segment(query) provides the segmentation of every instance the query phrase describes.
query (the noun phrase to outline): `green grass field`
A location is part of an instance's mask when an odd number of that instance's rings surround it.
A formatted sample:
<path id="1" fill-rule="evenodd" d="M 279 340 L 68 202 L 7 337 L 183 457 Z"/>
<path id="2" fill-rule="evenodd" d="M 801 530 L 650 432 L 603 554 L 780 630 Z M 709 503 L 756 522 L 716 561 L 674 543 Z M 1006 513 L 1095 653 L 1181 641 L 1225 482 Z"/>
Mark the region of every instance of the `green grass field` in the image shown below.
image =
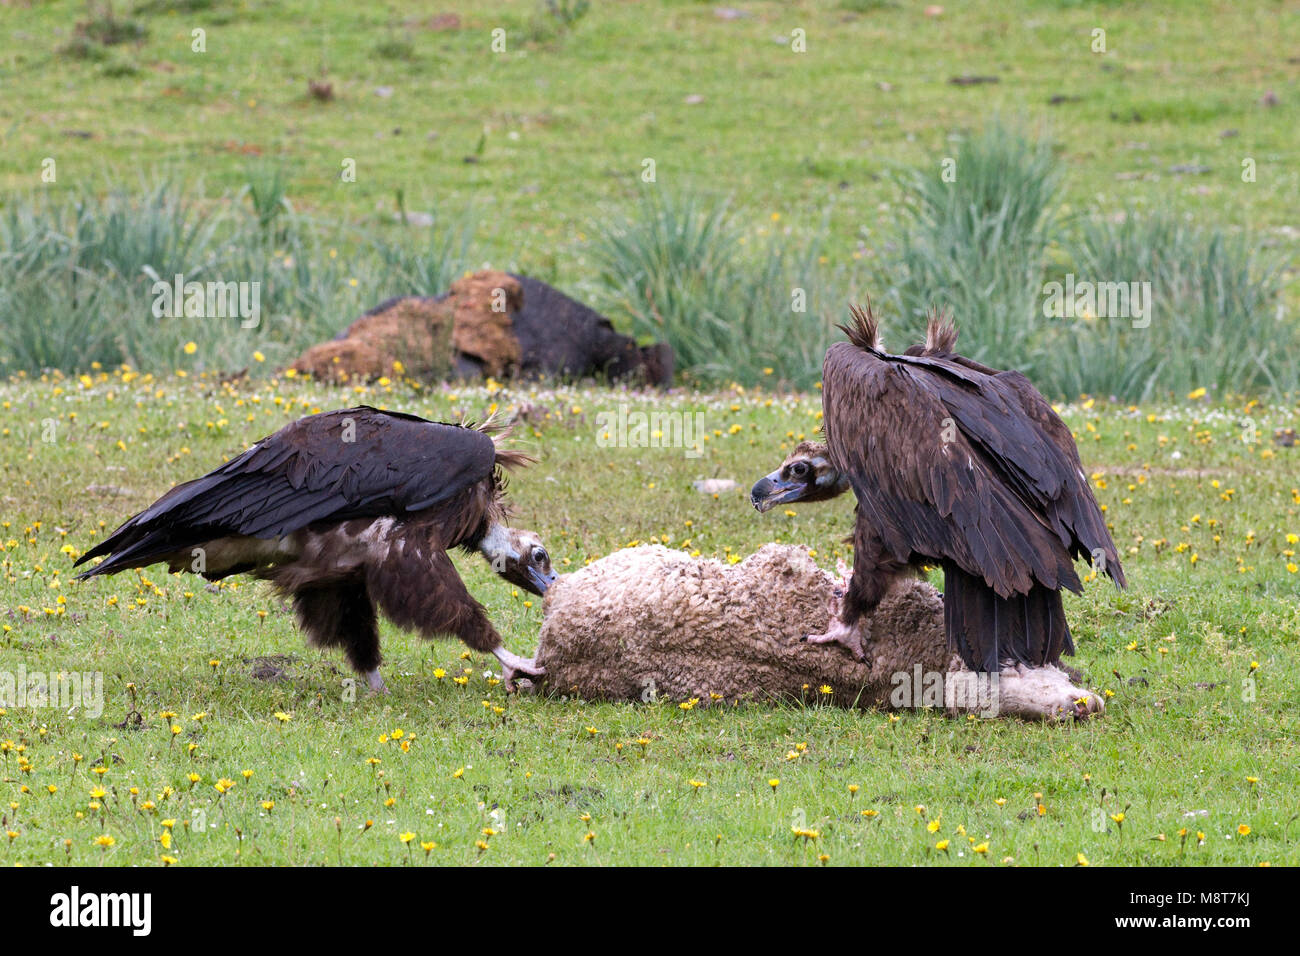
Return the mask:
<path id="1" fill-rule="evenodd" d="M 251 165 L 282 164 L 295 207 L 343 222 L 391 223 L 398 189 L 411 211 L 472 203 L 484 214 L 478 238 L 486 257 L 572 283 L 586 280 L 585 231 L 611 205 L 625 205 L 640 192 L 643 159 L 655 159 L 657 182 L 732 196 L 754 227 L 814 231 L 829 207 L 832 251 L 840 258 L 873 254 L 896 215 L 896 193 L 883 178 L 892 164 L 934 162 L 952 147 L 951 134 L 976 128 L 995 112 L 1045 128 L 1059 141 L 1069 168 L 1066 198 L 1072 208 L 1176 207 L 1201 220 L 1263 228 L 1273 241 L 1294 242 L 1295 197 L 1300 194 L 1294 130 L 1300 119 L 1296 57 L 1300 13 L 1291 2 L 1072 3 L 1067 0 L 986 0 L 950 5 L 935 19 L 913 2 L 745 2 L 741 19 L 721 20 L 711 2 L 600 2 L 566 31 L 533 0 L 464 4 L 417 2 L 381 9 L 340 2 L 189 0 L 166 14 L 140 2 L 147 39 L 98 51 L 105 60 L 61 54 L 86 9 L 80 2 L 1 6 L 0 188 L 42 192 L 42 160 L 56 160 L 58 190 L 89 183 L 128 184 L 151 171 L 168 172 L 218 193 L 243 186 Z M 323 67 L 335 99 L 322 104 L 307 93 Z M 460 6 L 458 29 L 433 29 L 435 17 Z M 998 76 L 996 84 L 955 86 L 951 77 Z M 356 160 L 356 182 L 339 181 L 346 158 Z M 1246 157 L 1257 161 L 1256 182 L 1241 181 Z M 1093 30 L 1105 30 L 1106 53 L 1093 52 Z M 204 29 L 206 52 L 192 52 L 194 29 Z M 491 50 L 495 29 L 505 30 L 505 53 Z M 806 53 L 792 50 L 794 30 L 804 30 Z M 1279 101 L 1272 109 L 1258 103 L 1271 89 Z"/>
<path id="2" fill-rule="evenodd" d="M 1300 508 L 1295 449 L 1273 449 L 1267 435 L 1297 417 L 1290 407 L 1071 407 L 1065 410 L 1125 557 L 1131 585 L 1123 594 L 1098 581 L 1067 602 L 1080 652 L 1076 662 L 1108 700 L 1106 717 L 1070 727 L 946 718 L 935 712 L 864 714 L 813 706 L 615 705 L 509 695 L 485 673 L 496 661 L 386 629 L 388 696 L 347 695 L 342 661 L 305 648 L 287 609 L 261 585 L 232 582 L 218 588 L 159 569 L 81 584 L 70 581 L 73 557 L 172 483 L 209 469 L 253 440 L 308 411 L 360 400 L 447 419 L 525 400 L 552 412 L 525 436 L 542 461 L 515 478 L 516 524 L 540 531 L 562 572 L 631 543 L 655 540 L 710 556 L 746 555 L 768 540 L 809 543 L 829 567 L 852 516 L 845 503 L 755 514 L 744 489 L 817 425 L 817 400 L 760 391 L 681 396 L 670 401 L 703 412 L 711 434 L 698 460 L 673 449 L 596 448 L 595 415 L 625 399 L 608 391 L 334 390 L 282 380 L 225 387 L 210 381 L 101 373 L 97 379 L 12 383 L 0 388 L 4 445 L 3 660 L 32 672 L 102 671 L 105 709 L 99 720 L 53 708 L 10 708 L 0 715 L 6 862 L 354 863 L 803 863 L 1074 864 L 1081 853 L 1091 864 L 1297 862 L 1295 701 L 1300 693 L 1300 574 L 1296 574 Z M 494 577 L 479 559 L 457 562 L 514 651 L 534 648 L 541 608 Z M 690 488 L 695 477 L 735 477 L 743 488 L 713 499 Z M 817 839 L 794 838 L 792 828 L 817 830 Z"/>
<path id="3" fill-rule="evenodd" d="M 1098 581 L 1066 602 L 1088 685 L 1107 695 L 1105 718 L 1066 726 L 855 712 L 815 706 L 615 705 L 504 693 L 492 658 L 385 629 L 387 696 L 348 693 L 343 660 L 305 648 L 288 611 L 263 585 L 146 573 L 74 584 L 71 561 L 133 512 L 301 414 L 363 402 L 452 420 L 527 403 L 550 410 L 521 434 L 541 461 L 512 480 L 517 525 L 539 531 L 562 572 L 636 542 L 656 541 L 711 557 L 745 556 L 769 541 L 809 544 L 830 568 L 853 521 L 851 501 L 755 514 L 747 486 L 819 426 L 819 394 L 753 386 L 647 395 L 600 388 L 330 387 L 287 378 L 210 330 L 180 325 L 158 330 L 176 361 L 161 368 L 18 374 L 0 383 L 0 675 L 102 673 L 103 710 L 0 705 L 0 864 L 902 864 L 969 866 L 1300 863 L 1300 750 L 1294 706 L 1300 689 L 1300 448 L 1275 447 L 1273 429 L 1300 425 L 1295 395 L 1255 400 L 1220 389 L 1137 406 L 1084 397 L 1063 407 L 1129 572 L 1125 593 Z M 997 115 L 1051 134 L 1063 165 L 1063 213 L 1105 217 L 1131 206 L 1240 230 L 1291 262 L 1281 304 L 1296 306 L 1300 11 L 1294 2 L 1139 3 L 973 0 L 929 17 L 912 1 L 734 2 L 744 15 L 724 20 L 714 2 L 599 2 L 567 28 L 536 2 L 400 5 L 208 0 L 114 5 L 116 29 L 144 28 L 143 38 L 107 46 L 77 41 L 84 2 L 0 2 L 0 206 L 170 180 L 217 200 L 280 168 L 292 207 L 338 241 L 338 305 L 368 307 L 348 268 L 361 232 L 403 242 L 395 210 L 471 212 L 475 263 L 530 272 L 581 296 L 594 290 L 593 230 L 644 198 L 643 160 L 655 160 L 656 185 L 731 200 L 747 238 L 821 236 L 827 261 L 859 288 L 879 279 L 900 213 L 893 170 L 936 161 Z M 596 415 L 620 404 L 702 411 L 711 433 L 699 459 L 673 449 L 597 447 Z M 514 652 L 533 650 L 542 609 L 471 558 L 456 562 Z M 741 488 L 714 498 L 691 489 L 700 477 L 733 477 Z M 254 377 L 225 383 L 207 368 L 251 364 Z M 308 94 L 309 79 L 331 83 L 329 103 Z M 952 85 L 961 75 L 998 76 L 997 84 Z M 356 160 L 356 182 L 339 180 L 346 159 Z"/>

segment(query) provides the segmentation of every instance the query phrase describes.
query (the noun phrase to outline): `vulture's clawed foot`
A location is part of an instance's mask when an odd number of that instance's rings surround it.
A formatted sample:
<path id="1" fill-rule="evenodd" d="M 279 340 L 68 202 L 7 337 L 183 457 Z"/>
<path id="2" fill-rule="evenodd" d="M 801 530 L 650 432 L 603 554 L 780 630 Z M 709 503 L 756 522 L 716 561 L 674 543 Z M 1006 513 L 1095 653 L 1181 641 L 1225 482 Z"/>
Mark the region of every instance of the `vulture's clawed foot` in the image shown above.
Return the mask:
<path id="1" fill-rule="evenodd" d="M 369 689 L 372 694 L 388 694 L 388 689 L 377 668 L 365 674 Z"/>
<path id="2" fill-rule="evenodd" d="M 492 651 L 502 665 L 502 676 L 506 690 L 511 693 L 518 689 L 516 682 L 521 678 L 525 678 L 525 683 L 530 689 L 535 680 L 545 675 L 545 668 L 536 663 L 534 659 L 521 657 L 510 652 L 503 647 L 498 647 Z"/>
<path id="3" fill-rule="evenodd" d="M 804 642 L 812 644 L 838 644 L 850 651 L 856 660 L 865 661 L 866 656 L 863 638 L 859 627 L 844 624 L 840 619 L 835 618 L 826 632 L 819 634 L 809 634 L 804 636 Z"/>

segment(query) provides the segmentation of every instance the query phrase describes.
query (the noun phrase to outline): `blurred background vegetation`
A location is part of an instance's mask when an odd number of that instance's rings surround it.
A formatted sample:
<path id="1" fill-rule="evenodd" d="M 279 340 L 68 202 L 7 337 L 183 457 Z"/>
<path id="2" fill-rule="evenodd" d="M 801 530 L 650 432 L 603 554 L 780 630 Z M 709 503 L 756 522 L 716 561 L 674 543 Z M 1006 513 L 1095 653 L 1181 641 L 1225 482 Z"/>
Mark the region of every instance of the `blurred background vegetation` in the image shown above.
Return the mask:
<path id="1" fill-rule="evenodd" d="M 977 2 L 949 10 L 908 3 L 775 4 L 519 2 L 362 11 L 342 4 L 91 1 L 4 6 L 0 78 L 11 95 L 1 107 L 0 372 L 74 371 L 126 363 L 145 370 L 274 368 L 392 294 L 439 294 L 457 274 L 489 264 L 533 274 L 589 302 L 630 333 L 673 344 L 685 382 L 813 386 L 847 304 L 870 297 L 886 320 L 886 345 L 899 350 L 917 339 L 931 308 L 948 309 L 959 324 L 963 351 L 997 366 L 1021 368 L 1050 395 L 1178 396 L 1198 388 L 1245 394 L 1300 391 L 1300 326 L 1295 319 L 1296 109 L 1300 12 L 1281 1 L 1244 4 Z M 260 282 L 262 322 L 247 330 L 235 319 L 153 317 L 151 285 L 179 274 L 189 281 Z M 1152 283 L 1152 320 L 1044 314 L 1044 285 L 1071 274 L 1081 281 Z M 345 161 L 356 163 L 356 182 L 338 176 Z"/>

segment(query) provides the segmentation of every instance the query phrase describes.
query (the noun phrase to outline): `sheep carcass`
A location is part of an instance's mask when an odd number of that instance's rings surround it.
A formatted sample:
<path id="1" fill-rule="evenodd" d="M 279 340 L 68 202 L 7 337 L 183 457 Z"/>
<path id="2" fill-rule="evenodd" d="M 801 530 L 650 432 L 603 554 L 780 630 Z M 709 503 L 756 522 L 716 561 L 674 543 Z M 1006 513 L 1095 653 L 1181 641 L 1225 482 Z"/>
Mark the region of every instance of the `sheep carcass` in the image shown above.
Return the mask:
<path id="1" fill-rule="evenodd" d="M 697 558 L 657 545 L 621 550 L 559 579 L 547 592 L 537 662 L 546 668 L 545 689 L 595 700 L 648 701 L 662 695 L 670 699 L 733 702 L 749 700 L 827 702 L 842 706 L 887 709 L 941 706 L 952 712 L 1049 718 L 1101 711 L 1101 701 L 1057 668 L 1008 668 L 993 676 L 964 670 L 945 645 L 942 597 L 927 581 L 899 579 L 869 618 L 866 661 L 858 661 L 840 647 L 804 643 L 802 635 L 823 630 L 837 611 L 845 582 L 817 566 L 805 548 L 770 544 L 737 565 Z"/>

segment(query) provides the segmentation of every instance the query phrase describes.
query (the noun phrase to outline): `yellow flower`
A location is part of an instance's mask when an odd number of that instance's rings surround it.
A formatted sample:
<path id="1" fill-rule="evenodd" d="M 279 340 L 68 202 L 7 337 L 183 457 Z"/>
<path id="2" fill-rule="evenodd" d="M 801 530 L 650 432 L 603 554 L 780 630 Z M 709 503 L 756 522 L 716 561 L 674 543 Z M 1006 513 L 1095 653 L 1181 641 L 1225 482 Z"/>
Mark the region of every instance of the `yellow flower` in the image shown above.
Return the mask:
<path id="1" fill-rule="evenodd" d="M 115 845 L 115 838 L 107 834 L 102 834 L 93 841 L 94 845 L 107 849 Z"/>
<path id="2" fill-rule="evenodd" d="M 947 853 L 949 846 L 949 839 L 944 839 L 939 841 L 935 845 L 935 849 Z"/>
<path id="3" fill-rule="evenodd" d="M 1237 833 L 1241 836 L 1248 836 L 1252 832 L 1251 827 L 1245 824 L 1240 824 L 1237 828 Z"/>
<path id="4" fill-rule="evenodd" d="M 188 341 L 183 347 L 184 354 L 191 355 L 197 351 L 197 344 L 192 341 Z"/>
<path id="5" fill-rule="evenodd" d="M 399 835 L 400 841 L 404 844 L 408 844 L 414 840 L 416 835 L 412 832 L 407 831 Z"/>
<path id="6" fill-rule="evenodd" d="M 983 855 L 988 853 L 989 847 L 988 843 L 984 842 L 977 845 L 972 848 L 974 853 Z"/>
<path id="7" fill-rule="evenodd" d="M 1082 852 L 1076 853 L 1076 865 L 1085 867 L 1090 865 L 1086 857 Z"/>

